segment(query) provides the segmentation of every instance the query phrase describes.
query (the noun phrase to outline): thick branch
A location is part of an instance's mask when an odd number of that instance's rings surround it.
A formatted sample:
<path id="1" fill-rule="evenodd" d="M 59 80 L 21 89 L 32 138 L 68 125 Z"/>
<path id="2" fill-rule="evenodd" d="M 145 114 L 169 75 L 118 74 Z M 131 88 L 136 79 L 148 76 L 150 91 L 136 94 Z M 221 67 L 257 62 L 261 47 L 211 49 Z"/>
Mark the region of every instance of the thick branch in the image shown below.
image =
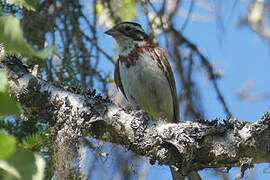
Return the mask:
<path id="1" fill-rule="evenodd" d="M 242 166 L 244 170 L 256 163 L 270 162 L 270 130 L 269 126 L 270 122 L 270 112 L 267 112 L 259 121 L 252 123 L 236 120 L 229 119 L 223 124 L 219 124 L 215 121 L 211 122 L 202 120 L 198 122 L 187 122 L 176 124 L 170 124 L 163 122 L 157 122 L 149 118 L 145 112 L 141 111 L 133 111 L 128 113 L 103 97 L 92 92 L 85 94 L 80 93 L 76 90 L 61 88 L 40 79 L 31 74 L 20 62 L 15 56 L 8 56 L 3 63 L 9 72 L 8 76 L 12 95 L 30 115 L 35 116 L 44 122 L 50 123 L 60 127 L 70 134 L 69 138 L 90 136 L 102 140 L 119 144 L 134 152 L 139 155 L 149 157 L 153 164 L 156 160 L 161 164 L 172 165 L 180 169 L 185 176 L 189 171 L 210 168 Z"/>

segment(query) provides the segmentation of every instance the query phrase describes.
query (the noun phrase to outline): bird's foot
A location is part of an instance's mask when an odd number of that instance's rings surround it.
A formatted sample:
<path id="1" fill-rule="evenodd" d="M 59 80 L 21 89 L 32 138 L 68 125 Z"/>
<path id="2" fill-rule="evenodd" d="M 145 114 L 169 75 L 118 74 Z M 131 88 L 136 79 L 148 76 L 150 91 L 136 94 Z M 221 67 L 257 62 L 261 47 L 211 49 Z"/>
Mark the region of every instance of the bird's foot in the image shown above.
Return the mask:
<path id="1" fill-rule="evenodd" d="M 165 115 L 160 115 L 158 120 L 161 121 L 169 122 L 168 121 L 168 120 Z"/>
<path id="2" fill-rule="evenodd" d="M 128 103 L 127 105 L 119 104 L 117 105 L 121 108 L 127 113 L 133 110 L 134 110 L 131 104 Z"/>

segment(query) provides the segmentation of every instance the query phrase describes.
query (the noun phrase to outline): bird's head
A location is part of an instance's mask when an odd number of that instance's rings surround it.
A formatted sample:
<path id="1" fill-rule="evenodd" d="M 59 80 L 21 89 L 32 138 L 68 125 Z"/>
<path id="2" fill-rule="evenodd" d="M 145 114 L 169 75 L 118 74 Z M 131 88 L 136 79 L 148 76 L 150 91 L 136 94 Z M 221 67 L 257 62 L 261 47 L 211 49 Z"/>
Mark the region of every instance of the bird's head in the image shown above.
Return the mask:
<path id="1" fill-rule="evenodd" d="M 135 45 L 136 44 L 140 45 L 144 45 L 149 38 L 149 37 L 142 28 L 140 24 L 133 22 L 123 22 L 121 23 L 116 25 L 112 28 L 105 32 L 107 34 L 113 37 L 117 42 L 121 48 L 127 48 Z"/>

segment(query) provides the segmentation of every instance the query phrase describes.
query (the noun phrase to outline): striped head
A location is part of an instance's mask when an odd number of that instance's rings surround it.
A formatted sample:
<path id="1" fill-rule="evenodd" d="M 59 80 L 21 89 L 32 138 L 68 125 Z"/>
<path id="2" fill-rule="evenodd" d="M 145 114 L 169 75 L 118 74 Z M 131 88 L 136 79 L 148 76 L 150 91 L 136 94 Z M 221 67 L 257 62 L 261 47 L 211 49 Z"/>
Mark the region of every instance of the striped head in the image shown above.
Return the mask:
<path id="1" fill-rule="evenodd" d="M 136 44 L 137 46 L 141 46 L 145 45 L 149 40 L 149 36 L 146 33 L 142 28 L 140 24 L 133 22 L 123 22 L 116 25 L 112 28 L 105 32 L 107 34 L 113 37 L 117 42 L 120 47 L 120 51 L 128 50 L 128 51 L 134 48 Z"/>

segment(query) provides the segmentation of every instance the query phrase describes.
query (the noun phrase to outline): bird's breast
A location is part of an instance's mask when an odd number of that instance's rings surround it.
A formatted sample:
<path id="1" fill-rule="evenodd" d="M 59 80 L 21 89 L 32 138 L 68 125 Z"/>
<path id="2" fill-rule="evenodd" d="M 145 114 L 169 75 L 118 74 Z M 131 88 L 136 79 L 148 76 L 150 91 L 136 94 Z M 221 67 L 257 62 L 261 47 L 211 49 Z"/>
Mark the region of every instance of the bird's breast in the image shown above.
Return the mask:
<path id="1" fill-rule="evenodd" d="M 165 75 L 162 68 L 159 67 L 159 62 L 153 59 L 155 55 L 152 51 L 147 51 L 138 54 L 134 56 L 127 59 L 120 59 L 119 65 L 119 69 L 120 77 L 125 93 L 128 99 L 132 104 L 136 103 L 140 108 L 148 111 L 150 115 L 157 119 L 162 111 L 166 114 L 172 114 L 173 108 L 172 97 L 170 88 L 168 80 Z"/>

